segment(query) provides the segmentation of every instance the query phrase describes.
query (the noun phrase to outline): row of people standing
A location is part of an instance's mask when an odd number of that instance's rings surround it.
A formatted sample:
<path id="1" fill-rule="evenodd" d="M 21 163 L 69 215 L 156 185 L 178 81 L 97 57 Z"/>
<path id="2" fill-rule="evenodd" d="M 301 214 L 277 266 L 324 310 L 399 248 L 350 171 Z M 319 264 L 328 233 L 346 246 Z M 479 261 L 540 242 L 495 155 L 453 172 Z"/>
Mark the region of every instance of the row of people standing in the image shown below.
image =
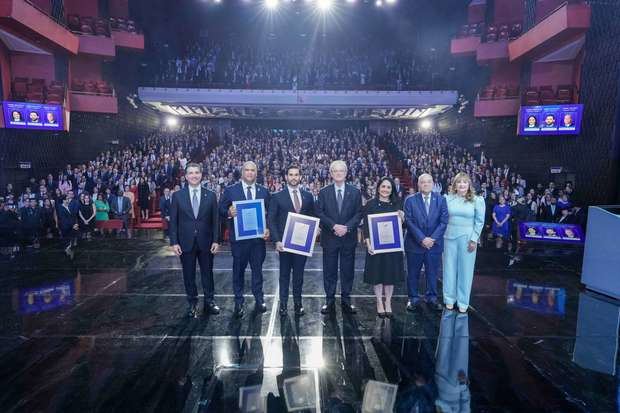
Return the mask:
<path id="1" fill-rule="evenodd" d="M 287 188 L 272 195 L 265 187 L 256 183 L 257 165 L 249 160 L 242 166 L 241 181 L 226 188 L 218 202 L 214 193 L 201 186 L 202 169 L 200 164 L 189 163 L 186 168 L 187 187 L 174 193 L 171 198 L 169 235 L 171 247 L 181 260 L 190 316 L 197 316 L 198 293 L 195 281 L 196 261 L 200 263 L 206 313 L 217 314 L 221 311 L 214 301 L 213 258 L 218 251 L 221 240 L 218 221 L 225 220 L 230 234 L 233 260 L 233 287 L 235 299 L 234 316 L 241 317 L 244 313 L 244 270 L 250 265 L 252 291 L 255 301 L 255 311 L 265 312 L 262 267 L 266 254 L 266 241 L 272 238 L 279 253 L 280 267 L 280 315 L 286 315 L 290 281 L 292 276 L 295 315 L 304 315 L 301 296 L 306 258 L 282 251 L 282 235 L 288 213 L 292 211 L 320 218 L 321 242 L 323 249 L 323 279 L 326 301 L 320 312 L 324 314 L 335 313 L 337 284 L 339 279 L 342 311 L 352 314 L 357 311 L 351 300 L 358 227 L 362 221 L 366 240 L 368 235 L 368 214 L 398 211 L 407 228 L 405 250 L 408 261 L 408 311 L 414 311 L 420 299 L 417 289 L 421 266 L 425 265 L 427 277 L 426 300 L 440 309 L 437 299 L 436 282 L 443 251 L 444 284 L 443 297 L 445 308 L 467 312 L 473 276 L 476 247 L 484 221 L 484 202 L 474 194 L 470 178 L 462 172 L 456 176 L 449 195 L 445 197 L 432 193 L 432 176 L 425 174 L 420 177 L 420 193 L 406 199 L 404 207 L 396 193 L 396 186 L 390 178 L 382 178 L 377 187 L 377 196 L 363 207 L 359 189 L 346 183 L 347 165 L 342 161 L 333 161 L 330 166 L 331 184 L 320 190 L 316 203 L 312 195 L 299 187 L 301 172 L 299 166 L 290 166 L 286 171 Z M 392 316 L 391 298 L 394 286 L 405 278 L 402 253 L 375 254 L 368 240 L 364 280 L 375 287 L 378 316 Z M 263 239 L 235 240 L 233 220 L 237 213 L 234 201 L 263 199 L 267 212 L 268 226 Z"/>

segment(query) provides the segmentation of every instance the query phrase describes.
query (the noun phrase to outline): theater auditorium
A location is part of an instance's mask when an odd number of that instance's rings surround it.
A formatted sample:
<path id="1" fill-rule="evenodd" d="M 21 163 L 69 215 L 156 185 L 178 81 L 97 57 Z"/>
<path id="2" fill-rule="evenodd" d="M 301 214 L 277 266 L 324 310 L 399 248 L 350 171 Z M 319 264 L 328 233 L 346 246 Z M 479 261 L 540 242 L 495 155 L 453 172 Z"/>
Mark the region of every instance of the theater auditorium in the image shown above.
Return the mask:
<path id="1" fill-rule="evenodd" d="M 244 412 L 407 413 L 420 412 L 620 412 L 620 162 L 620 2 L 609 0 L 0 0 L 0 412 Z"/>

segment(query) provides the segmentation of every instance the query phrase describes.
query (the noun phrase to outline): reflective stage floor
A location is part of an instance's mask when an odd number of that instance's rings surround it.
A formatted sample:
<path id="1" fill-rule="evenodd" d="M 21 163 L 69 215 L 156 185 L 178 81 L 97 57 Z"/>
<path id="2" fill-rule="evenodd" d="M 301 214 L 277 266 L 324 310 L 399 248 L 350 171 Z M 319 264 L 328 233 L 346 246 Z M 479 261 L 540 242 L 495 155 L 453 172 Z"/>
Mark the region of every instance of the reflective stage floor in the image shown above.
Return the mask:
<path id="1" fill-rule="evenodd" d="M 395 287 L 394 320 L 377 318 L 372 287 L 362 282 L 364 250 L 358 249 L 353 301 L 359 312 L 355 315 L 321 316 L 319 309 L 324 303 L 320 247 L 306 265 L 303 303 L 307 315 L 296 319 L 291 308 L 288 318 L 278 316 L 278 258 L 270 246 L 264 266 L 264 288 L 268 310 L 266 314 L 253 314 L 249 271 L 246 278 L 246 315 L 240 320 L 234 319 L 231 275 L 232 259 L 228 246 L 215 259 L 216 302 L 222 309 L 221 315 L 188 319 L 179 260 L 168 251 L 161 235 L 154 232 L 129 239 L 105 238 L 80 243 L 72 260 L 53 242 L 38 250 L 22 252 L 15 259 L 1 258 L 0 412 L 177 412 L 237 412 L 240 386 L 261 385 L 261 393 L 268 396 L 268 411 L 287 411 L 281 392 L 284 379 L 306 373 L 316 378 L 317 410 L 325 412 L 360 411 L 366 382 L 375 380 L 399 385 L 395 411 L 605 412 L 617 412 L 619 400 L 618 343 L 618 304 L 581 289 L 574 252 L 533 250 L 511 265 L 504 251 L 479 250 L 469 315 L 423 308 L 411 314 L 405 310 L 407 300 L 404 281 Z"/>

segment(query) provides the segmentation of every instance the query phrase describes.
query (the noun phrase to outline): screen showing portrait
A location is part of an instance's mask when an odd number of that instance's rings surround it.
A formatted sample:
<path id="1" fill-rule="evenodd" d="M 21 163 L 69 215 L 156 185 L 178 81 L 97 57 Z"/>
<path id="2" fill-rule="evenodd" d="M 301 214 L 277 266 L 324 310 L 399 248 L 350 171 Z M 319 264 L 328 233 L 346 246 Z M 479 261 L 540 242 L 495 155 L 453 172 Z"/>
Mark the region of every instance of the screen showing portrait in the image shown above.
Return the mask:
<path id="1" fill-rule="evenodd" d="M 63 131 L 63 110 L 62 105 L 45 104 L 22 102 L 2 101 L 5 125 L 6 128 L 12 128 L 38 130 L 52 130 Z"/>
<path id="2" fill-rule="evenodd" d="M 583 113 L 583 104 L 571 104 L 569 105 L 524 106 L 520 108 L 518 131 L 518 135 L 575 135 L 580 133 Z"/>

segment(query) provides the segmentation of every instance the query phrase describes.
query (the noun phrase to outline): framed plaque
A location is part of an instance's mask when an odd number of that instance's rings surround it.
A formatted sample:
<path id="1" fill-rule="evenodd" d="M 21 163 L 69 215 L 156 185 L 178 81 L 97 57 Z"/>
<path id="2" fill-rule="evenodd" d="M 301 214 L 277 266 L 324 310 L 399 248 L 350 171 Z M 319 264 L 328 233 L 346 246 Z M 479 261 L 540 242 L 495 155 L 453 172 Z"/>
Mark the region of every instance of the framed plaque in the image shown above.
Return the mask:
<path id="1" fill-rule="evenodd" d="M 235 239 L 238 241 L 243 240 L 259 238 L 263 238 L 266 230 L 265 208 L 263 199 L 257 199 L 253 200 L 234 201 L 233 203 L 237 211 L 237 215 L 234 218 Z"/>
<path id="2" fill-rule="evenodd" d="M 392 213 L 371 214 L 367 216 L 368 221 L 369 237 L 371 245 L 375 253 L 384 253 L 404 251 L 404 247 L 402 225 L 398 212 L 390 212 Z"/>
<path id="3" fill-rule="evenodd" d="M 318 232 L 320 219 L 313 217 L 289 212 L 285 226 L 282 242 L 284 251 L 305 256 L 312 257 L 316 238 Z"/>

